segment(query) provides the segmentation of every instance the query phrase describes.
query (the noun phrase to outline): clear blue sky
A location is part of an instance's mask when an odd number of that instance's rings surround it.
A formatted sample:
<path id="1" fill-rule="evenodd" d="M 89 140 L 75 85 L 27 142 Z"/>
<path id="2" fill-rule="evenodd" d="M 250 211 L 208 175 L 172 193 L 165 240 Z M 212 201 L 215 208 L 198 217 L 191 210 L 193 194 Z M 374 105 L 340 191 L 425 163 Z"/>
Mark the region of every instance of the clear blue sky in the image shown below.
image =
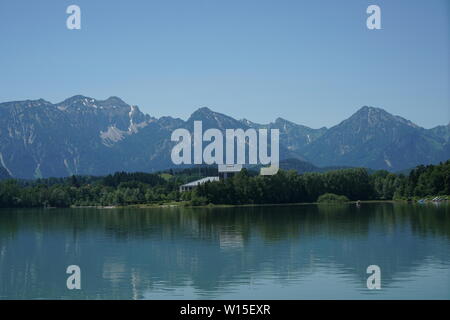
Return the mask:
<path id="1" fill-rule="evenodd" d="M 280 117 L 313 127 L 331 126 L 348 117 L 363 105 L 377 106 L 409 119 L 426 128 L 448 123 L 450 118 L 450 77 L 449 56 L 450 2 L 446 0 L 306 0 L 138 0 L 122 1 L 90 0 L 41 0 L 37 1 L 1 0 L 0 5 L 0 101 L 44 98 L 52 102 L 58 102 L 72 95 L 81 94 L 100 99 L 118 96 L 153 116 L 169 115 L 186 118 L 197 108 L 205 106 L 235 117 L 266 123 Z M 382 12 L 382 30 L 371 31 L 366 28 L 366 7 L 371 4 L 380 5 Z M 71 4 L 80 5 L 82 12 L 82 30 L 66 29 L 66 7 Z"/>

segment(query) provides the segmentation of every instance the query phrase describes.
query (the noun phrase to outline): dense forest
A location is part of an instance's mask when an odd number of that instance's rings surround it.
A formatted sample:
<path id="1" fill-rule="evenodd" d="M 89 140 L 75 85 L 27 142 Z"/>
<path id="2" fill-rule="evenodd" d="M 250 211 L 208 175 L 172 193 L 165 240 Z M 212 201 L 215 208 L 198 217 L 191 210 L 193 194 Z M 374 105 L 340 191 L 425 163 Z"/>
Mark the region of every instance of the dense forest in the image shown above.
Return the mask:
<path id="1" fill-rule="evenodd" d="M 205 184 L 199 187 L 193 192 L 195 196 L 200 197 L 200 201 L 215 204 L 247 204 L 292 203 L 315 202 L 321 195 L 329 193 L 344 196 L 351 200 L 380 200 L 409 199 L 437 195 L 450 195 L 450 160 L 439 165 L 419 166 L 411 171 L 409 175 L 396 174 L 385 171 L 379 171 L 369 174 L 367 170 L 362 168 L 337 170 L 324 173 L 306 173 L 300 175 L 293 171 L 281 171 L 275 176 L 250 176 L 243 170 L 232 179 L 214 183 Z"/>
<path id="2" fill-rule="evenodd" d="M 82 206 L 121 206 L 139 204 L 162 204 L 170 202 L 178 202 L 188 205 L 225 204 L 267 204 L 316 202 L 323 194 L 333 194 L 345 197 L 350 200 L 382 200 L 411 199 L 431 196 L 450 195 L 450 160 L 438 165 L 418 166 L 407 175 L 390 173 L 386 171 L 376 171 L 371 174 L 364 168 L 343 169 L 321 173 L 309 173 L 299 174 L 294 171 L 281 171 L 273 176 L 259 176 L 255 172 L 244 169 L 233 177 L 225 180 L 203 184 L 193 191 L 181 193 L 178 190 L 180 185 L 206 176 L 217 176 L 217 168 L 201 167 L 179 170 L 169 170 L 157 173 L 132 173 L 120 172 L 103 177 L 79 176 L 31 180 L 21 180 L 7 179 L 0 182 L 0 207 L 6 208 L 17 207 L 59 207 Z"/>

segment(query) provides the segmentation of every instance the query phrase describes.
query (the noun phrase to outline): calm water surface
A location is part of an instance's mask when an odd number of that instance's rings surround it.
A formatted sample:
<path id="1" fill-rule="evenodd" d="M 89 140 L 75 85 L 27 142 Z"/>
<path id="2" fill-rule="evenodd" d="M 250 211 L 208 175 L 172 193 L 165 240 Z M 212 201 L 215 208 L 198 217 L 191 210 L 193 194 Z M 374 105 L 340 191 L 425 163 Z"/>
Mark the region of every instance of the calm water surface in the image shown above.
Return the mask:
<path id="1" fill-rule="evenodd" d="M 450 299 L 450 206 L 379 203 L 365 204 L 358 208 L 353 205 L 333 206 L 304 205 L 279 207 L 231 208 L 98 209 L 0 210 L 0 299 L 260 299 Z M 68 290 L 66 286 L 66 268 L 70 265 L 80 265 L 82 277 L 82 290 Z M 381 268 L 382 290 L 368 290 L 366 268 L 373 263 Z"/>

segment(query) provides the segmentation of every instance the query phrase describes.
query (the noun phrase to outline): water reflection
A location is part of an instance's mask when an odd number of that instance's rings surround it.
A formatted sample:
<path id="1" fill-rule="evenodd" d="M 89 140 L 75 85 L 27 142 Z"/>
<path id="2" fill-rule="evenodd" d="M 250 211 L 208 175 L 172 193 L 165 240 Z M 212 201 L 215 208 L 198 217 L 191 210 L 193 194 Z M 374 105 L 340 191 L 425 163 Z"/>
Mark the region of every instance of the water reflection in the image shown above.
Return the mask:
<path id="1" fill-rule="evenodd" d="M 349 205 L 337 206 L 319 206 L 309 205 L 280 207 L 126 209 L 0 210 L 0 298 L 118 298 L 122 299 L 163 298 L 288 298 L 450 298 L 450 208 L 447 204 L 436 207 L 386 203 L 363 204 L 361 208 Z M 366 290 L 366 267 L 371 264 L 378 264 L 382 271 L 382 291 L 375 292 Z M 82 291 L 67 291 L 65 268 L 73 263 L 82 268 Z"/>

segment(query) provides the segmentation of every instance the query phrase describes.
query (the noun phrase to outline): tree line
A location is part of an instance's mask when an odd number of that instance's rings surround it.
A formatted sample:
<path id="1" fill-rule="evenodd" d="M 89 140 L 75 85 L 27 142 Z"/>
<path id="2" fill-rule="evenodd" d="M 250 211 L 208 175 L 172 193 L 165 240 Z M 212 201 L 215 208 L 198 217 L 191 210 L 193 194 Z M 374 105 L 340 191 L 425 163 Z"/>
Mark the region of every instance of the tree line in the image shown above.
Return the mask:
<path id="1" fill-rule="evenodd" d="M 418 166 L 407 175 L 391 173 L 387 171 L 376 171 L 370 174 L 366 169 L 360 168 L 335 170 L 323 173 L 309 173 L 299 174 L 294 171 L 280 170 L 275 176 L 260 176 L 251 171 L 245 169 L 229 179 L 204 184 L 189 192 L 179 193 L 179 185 L 207 176 L 217 175 L 217 169 L 208 167 L 166 171 L 157 173 L 134 173 L 120 172 L 103 177 L 81 176 L 73 176 L 65 178 L 52 178 L 27 181 L 11 179 L 0 181 L 0 207 L 6 208 L 19 207 L 59 207 L 82 206 L 122 206 L 140 204 L 159 204 L 182 201 L 189 205 L 222 204 L 267 204 L 316 202 L 323 194 L 333 194 L 346 197 L 350 200 L 381 200 L 412 199 L 429 196 L 450 195 L 450 160 L 438 165 Z"/>
<path id="2" fill-rule="evenodd" d="M 371 174 L 366 169 L 358 168 L 336 170 L 323 173 L 310 173 L 298 174 L 294 171 L 281 171 L 273 176 L 251 176 L 245 169 L 230 179 L 218 182 L 207 183 L 194 190 L 191 197 L 195 202 L 219 204 L 267 204 L 316 202 L 321 195 L 328 194 L 333 194 L 345 197 L 352 201 L 361 200 L 408 200 L 429 196 L 450 195 L 450 160 L 438 165 L 419 166 L 410 171 L 409 175 L 391 173 L 382 169 Z"/>

